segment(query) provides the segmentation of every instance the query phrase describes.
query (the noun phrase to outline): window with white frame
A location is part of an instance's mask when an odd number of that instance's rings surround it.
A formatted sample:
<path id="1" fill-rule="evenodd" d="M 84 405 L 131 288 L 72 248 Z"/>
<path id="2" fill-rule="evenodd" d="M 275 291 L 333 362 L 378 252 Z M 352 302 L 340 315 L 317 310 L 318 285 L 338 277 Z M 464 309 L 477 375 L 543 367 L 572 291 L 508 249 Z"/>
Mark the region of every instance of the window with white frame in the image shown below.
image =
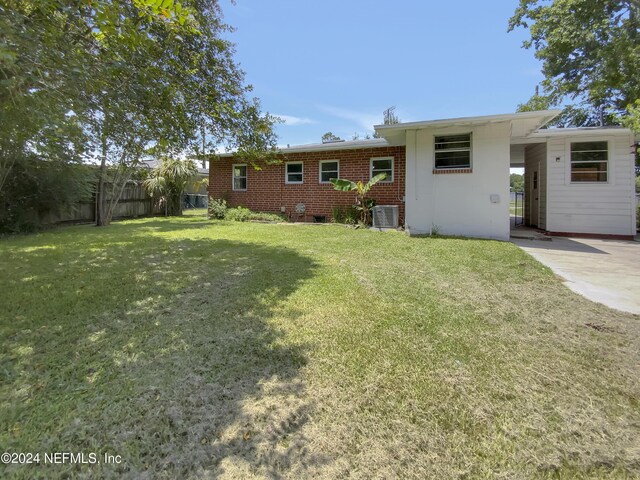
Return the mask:
<path id="1" fill-rule="evenodd" d="M 571 182 L 608 182 L 608 143 L 605 141 L 590 141 L 586 142 L 571 142 Z"/>
<path id="2" fill-rule="evenodd" d="M 247 190 L 247 164 L 234 164 L 232 167 L 232 186 L 233 190 L 240 191 Z"/>
<path id="3" fill-rule="evenodd" d="M 435 169 L 464 169 L 471 168 L 471 133 L 466 134 L 435 136 L 434 142 L 435 160 Z"/>
<path id="4" fill-rule="evenodd" d="M 285 166 L 285 183 L 290 184 L 303 184 L 303 162 L 287 162 Z"/>
<path id="5" fill-rule="evenodd" d="M 379 174 L 383 173 L 387 175 L 386 176 L 382 183 L 388 183 L 393 182 L 394 176 L 394 161 L 393 157 L 382 157 L 378 158 L 371 158 L 370 163 L 370 178 L 372 178 Z"/>
<path id="6" fill-rule="evenodd" d="M 339 179 L 339 160 L 327 160 L 325 161 L 320 161 L 319 168 L 319 183 L 329 183 L 333 179 Z"/>

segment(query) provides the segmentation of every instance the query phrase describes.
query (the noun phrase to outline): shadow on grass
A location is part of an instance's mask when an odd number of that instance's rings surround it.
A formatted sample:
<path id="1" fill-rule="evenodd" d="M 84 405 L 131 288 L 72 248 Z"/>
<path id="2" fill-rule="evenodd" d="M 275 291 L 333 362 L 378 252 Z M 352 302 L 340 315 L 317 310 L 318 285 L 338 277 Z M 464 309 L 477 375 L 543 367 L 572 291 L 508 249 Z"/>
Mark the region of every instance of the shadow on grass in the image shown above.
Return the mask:
<path id="1" fill-rule="evenodd" d="M 564 237 L 553 237 L 548 241 L 542 241 L 523 239 L 511 239 L 512 243 L 520 246 L 542 250 L 564 251 L 568 252 L 587 253 L 609 255 L 609 253 L 584 243 Z"/>
<path id="2" fill-rule="evenodd" d="M 25 251 L 14 244 L 2 254 L 6 260 L 0 274 L 10 280 L 0 294 L 2 351 L 0 365 L 2 414 L 0 440 L 6 451 L 106 453 L 123 456 L 120 464 L 81 465 L 77 464 L 9 466 L 1 476 L 53 478 L 70 475 L 165 478 L 225 473 L 241 477 L 253 474 L 277 476 L 291 465 L 316 465 L 329 461 L 306 452 L 302 429 L 313 406 L 307 399 L 300 369 L 305 365 L 308 346 L 292 340 L 284 333 L 282 320 L 296 321 L 286 301 L 306 279 L 312 278 L 316 266 L 312 260 L 289 249 L 221 240 L 168 240 L 161 237 L 131 239 L 135 229 L 125 225 L 107 232 L 82 228 L 56 238 L 42 236 L 43 247 Z M 83 234 L 83 243 L 65 244 Z"/>

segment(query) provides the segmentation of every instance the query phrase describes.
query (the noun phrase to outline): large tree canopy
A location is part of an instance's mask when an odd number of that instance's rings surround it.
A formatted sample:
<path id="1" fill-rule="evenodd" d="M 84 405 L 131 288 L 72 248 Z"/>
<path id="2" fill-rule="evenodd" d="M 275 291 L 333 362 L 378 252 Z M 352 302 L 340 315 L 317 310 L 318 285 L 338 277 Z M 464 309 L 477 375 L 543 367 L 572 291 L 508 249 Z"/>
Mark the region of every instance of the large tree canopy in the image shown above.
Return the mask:
<path id="1" fill-rule="evenodd" d="M 130 168 L 145 155 L 181 155 L 209 153 L 223 145 L 237 149 L 253 162 L 261 161 L 275 150 L 274 118 L 261 112 L 259 102 L 250 96 L 251 89 L 233 58 L 234 46 L 225 37 L 230 27 L 224 23 L 218 0 L 0 0 L 0 189 L 17 161 L 34 155 L 60 161 L 101 160 L 101 180 L 98 195 L 98 224 L 109 223 L 109 212 L 102 211 L 104 185 L 126 182 Z M 106 178 L 107 165 L 121 166 L 117 178 Z"/>
<path id="2" fill-rule="evenodd" d="M 542 83 L 544 93 L 533 97 L 522 109 L 545 108 L 562 104 L 566 98 L 577 104 L 564 116 L 568 121 L 579 124 L 591 124 L 600 122 L 600 111 L 605 124 L 614 121 L 617 115 L 626 115 L 628 106 L 640 98 L 640 77 L 637 72 L 640 65 L 640 2 L 636 0 L 522 0 L 509 22 L 509 30 L 519 27 L 529 28 L 530 39 L 524 42 L 524 48 L 534 48 L 536 57 L 542 61 L 542 71 L 545 77 Z"/>

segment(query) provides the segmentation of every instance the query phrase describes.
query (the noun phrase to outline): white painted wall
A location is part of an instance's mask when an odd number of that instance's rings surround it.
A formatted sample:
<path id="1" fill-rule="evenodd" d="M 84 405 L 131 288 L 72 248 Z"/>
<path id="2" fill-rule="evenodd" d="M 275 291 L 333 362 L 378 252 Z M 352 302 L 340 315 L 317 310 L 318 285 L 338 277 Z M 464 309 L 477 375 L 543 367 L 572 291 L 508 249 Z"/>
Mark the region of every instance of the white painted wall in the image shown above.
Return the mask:
<path id="1" fill-rule="evenodd" d="M 634 159 L 630 149 L 634 139 L 627 130 L 602 133 L 602 131 L 593 134 L 571 137 L 549 138 L 547 142 L 547 219 L 546 230 L 553 232 L 564 232 L 621 235 L 635 235 L 635 184 Z M 608 141 L 609 157 L 608 183 L 571 183 L 570 168 L 570 142 L 590 141 Z"/>
<path id="2" fill-rule="evenodd" d="M 435 227 L 440 234 L 465 236 L 508 240 L 510 231 L 509 215 L 510 122 L 501 122 L 476 126 L 466 126 L 442 128 L 430 128 L 407 131 L 406 144 L 407 163 L 406 188 L 406 228 L 412 234 L 429 234 Z M 434 160 L 434 135 L 460 134 L 472 132 L 472 173 L 456 174 L 433 174 Z M 491 194 L 499 195 L 499 203 L 491 203 Z"/>

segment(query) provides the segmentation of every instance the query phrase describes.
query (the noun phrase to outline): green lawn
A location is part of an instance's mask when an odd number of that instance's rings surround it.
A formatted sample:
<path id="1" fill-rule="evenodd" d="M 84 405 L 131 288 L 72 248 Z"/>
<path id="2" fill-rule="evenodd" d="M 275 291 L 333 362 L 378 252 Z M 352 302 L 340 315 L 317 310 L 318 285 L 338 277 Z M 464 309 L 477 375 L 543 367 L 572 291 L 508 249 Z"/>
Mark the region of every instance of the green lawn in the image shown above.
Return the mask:
<path id="1" fill-rule="evenodd" d="M 329 225 L 312 226 L 213 222 L 195 214 L 182 218 L 154 218 L 120 222 L 103 229 L 87 226 L 62 228 L 42 234 L 0 240 L 0 403 L 0 445 L 8 452 L 75 452 L 122 455 L 121 464 L 0 466 L 0 478 L 112 477 L 149 478 L 622 478 L 640 476 L 640 317 L 614 311 L 571 293 L 554 275 L 510 243 L 444 238 L 410 238 L 398 232 L 381 233 Z"/>

